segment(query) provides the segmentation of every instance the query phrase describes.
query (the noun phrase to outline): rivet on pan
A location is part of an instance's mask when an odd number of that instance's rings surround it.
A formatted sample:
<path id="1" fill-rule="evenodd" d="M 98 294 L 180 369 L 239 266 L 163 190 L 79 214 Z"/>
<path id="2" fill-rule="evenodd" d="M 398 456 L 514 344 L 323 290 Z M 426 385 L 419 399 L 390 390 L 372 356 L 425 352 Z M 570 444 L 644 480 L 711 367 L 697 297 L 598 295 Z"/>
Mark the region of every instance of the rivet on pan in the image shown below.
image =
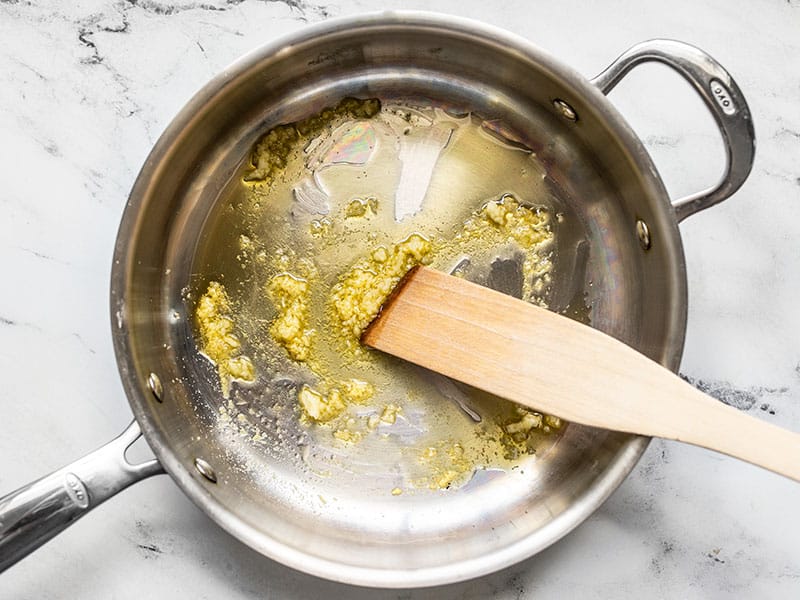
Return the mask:
<path id="1" fill-rule="evenodd" d="M 645 251 L 650 249 L 651 245 L 651 238 L 649 228 L 645 221 L 641 219 L 637 219 L 636 224 L 636 233 L 642 247 Z"/>
<path id="2" fill-rule="evenodd" d="M 150 373 L 147 383 L 149 388 L 153 395 L 155 399 L 159 402 L 163 402 L 163 387 L 161 382 L 158 376 L 154 373 Z"/>
<path id="3" fill-rule="evenodd" d="M 201 458 L 195 458 L 194 465 L 198 472 L 202 475 L 208 480 L 213 483 L 217 483 L 217 478 L 214 469 L 206 461 Z"/>
<path id="4" fill-rule="evenodd" d="M 578 116 L 576 112 L 568 103 L 563 100 L 559 99 L 553 100 L 553 105 L 563 118 L 570 121 L 574 122 L 578 120 Z"/>

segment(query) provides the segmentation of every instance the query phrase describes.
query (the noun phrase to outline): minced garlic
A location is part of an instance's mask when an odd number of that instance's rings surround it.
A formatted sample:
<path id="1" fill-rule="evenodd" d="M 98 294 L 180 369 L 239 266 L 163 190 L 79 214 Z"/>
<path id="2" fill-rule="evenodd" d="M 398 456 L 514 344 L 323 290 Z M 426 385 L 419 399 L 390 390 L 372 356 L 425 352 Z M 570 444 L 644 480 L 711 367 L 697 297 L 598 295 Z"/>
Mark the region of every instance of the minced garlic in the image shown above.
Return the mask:
<path id="1" fill-rule="evenodd" d="M 302 386 L 298 392 L 298 400 L 302 409 L 307 416 L 319 423 L 329 422 L 339 416 L 349 404 L 360 404 L 370 399 L 374 393 L 374 387 L 367 382 L 355 379 L 336 382 L 337 387 L 333 387 L 326 395 L 306 385 Z"/>
<path id="2" fill-rule="evenodd" d="M 343 275 L 333 289 L 329 301 L 331 323 L 337 334 L 344 343 L 348 350 L 353 351 L 360 349 L 359 338 L 362 332 L 378 313 L 383 303 L 399 281 L 414 265 L 427 263 L 433 246 L 429 240 L 418 234 L 413 234 L 404 240 L 388 248 L 381 246 L 372 251 L 370 255 L 357 263 Z"/>
<path id="3" fill-rule="evenodd" d="M 475 466 L 475 460 L 468 455 L 460 443 L 447 440 L 440 443 L 438 447 L 427 447 L 420 453 L 418 458 L 419 462 L 426 464 L 432 473 L 426 481 L 418 483 L 432 489 L 446 489 L 472 472 Z"/>
<path id="4" fill-rule="evenodd" d="M 276 177 L 282 174 L 287 165 L 289 157 L 298 146 L 306 144 L 324 130 L 332 127 L 335 123 L 349 119 L 370 119 L 380 112 L 381 104 L 377 99 L 362 100 L 353 98 L 345 98 L 333 107 L 325 108 L 319 113 L 296 123 L 278 125 L 267 132 L 256 144 L 251 156 L 251 168 L 243 175 L 243 182 L 270 185 Z"/>
<path id="5" fill-rule="evenodd" d="M 478 214 L 481 219 L 495 227 L 504 235 L 516 241 L 522 249 L 528 249 L 548 240 L 551 235 L 546 227 L 549 219 L 548 213 L 534 210 L 520 205 L 511 195 L 506 195 L 499 200 L 486 203 Z"/>
<path id="6" fill-rule="evenodd" d="M 331 420 L 340 415 L 346 407 L 340 391 L 335 388 L 325 395 L 304 384 L 298 393 L 298 399 L 301 406 L 307 416 L 316 421 L 321 422 L 326 422 Z"/>
<path id="7" fill-rule="evenodd" d="M 362 403 L 372 398 L 375 392 L 374 386 L 370 383 L 362 380 L 354 379 L 350 379 L 340 383 L 344 393 L 347 398 L 354 402 Z"/>
<path id="8" fill-rule="evenodd" d="M 201 351 L 217 365 L 223 397 L 229 398 L 231 380 L 250 382 L 255 381 L 255 370 L 250 358 L 241 354 L 241 344 L 234 332 L 234 322 L 230 317 L 231 307 L 229 298 L 222 284 L 211 281 L 206 292 L 200 298 L 195 312 L 195 316 L 202 342 Z"/>
<path id="9" fill-rule="evenodd" d="M 267 286 L 267 291 L 279 314 L 271 324 L 269 332 L 273 339 L 285 349 L 291 358 L 298 361 L 305 361 L 308 357 L 314 333 L 314 330 L 308 327 L 308 301 L 309 285 L 308 281 L 288 273 L 280 273 L 272 278 Z"/>
<path id="10" fill-rule="evenodd" d="M 380 417 L 380 421 L 387 424 L 394 424 L 396 421 L 398 413 L 402 410 L 398 405 L 390 404 L 385 406 Z"/>
<path id="11" fill-rule="evenodd" d="M 519 421 L 512 422 L 506 425 L 505 428 L 506 432 L 512 435 L 522 433 L 526 434 L 533 429 L 537 429 L 542 427 L 543 419 L 541 414 L 526 411 L 521 417 Z"/>
<path id="12" fill-rule="evenodd" d="M 363 433 L 357 431 L 353 431 L 349 429 L 339 429 L 333 432 L 334 437 L 344 442 L 349 443 L 356 443 L 360 441 L 363 437 Z"/>
<path id="13" fill-rule="evenodd" d="M 531 301 L 535 294 L 542 293 L 545 284 L 549 281 L 552 264 L 548 256 L 541 253 L 553 241 L 553 234 L 549 224 L 550 218 L 548 212 L 523 206 L 512 196 L 508 194 L 498 200 L 486 203 L 465 225 L 464 229 L 456 238 L 456 242 L 476 241 L 484 245 L 491 246 L 512 242 L 524 252 L 522 267 L 523 275 L 522 300 Z"/>
<path id="14" fill-rule="evenodd" d="M 320 362 L 320 348 L 336 348 L 339 356 L 364 356 L 358 338 L 378 312 L 382 304 L 405 273 L 416 264 L 429 264 L 437 256 L 452 256 L 461 247 L 488 247 L 512 243 L 525 253 L 523 294 L 529 299 L 533 290 L 530 281 L 536 269 L 544 273 L 549 262 L 538 251 L 552 239 L 547 213 L 523 206 L 509 194 L 498 200 L 486 203 L 466 221 L 462 230 L 449 240 L 432 241 L 416 232 L 396 243 L 374 247 L 342 274 L 325 299 L 324 323 L 312 323 L 311 286 L 319 277 L 313 264 L 305 264 L 301 270 L 306 278 L 286 270 L 302 266 L 293 252 L 285 251 L 282 262 L 276 266 L 282 270 L 272 277 L 267 284 L 267 292 L 278 313 L 268 329 L 272 339 L 286 350 L 291 359 L 305 363 L 318 378 L 322 392 L 305 385 L 298 390 L 298 402 L 304 414 L 315 423 L 328 423 L 338 418 L 350 404 L 364 403 L 375 395 L 374 385 L 358 379 L 340 379 L 341 369 L 335 368 L 332 373 Z M 506 427 L 504 438 L 513 445 L 530 430 L 543 430 L 542 416 L 530 414 Z M 382 411 L 367 418 L 367 430 L 394 423 L 401 408 L 389 403 Z M 355 199 L 346 206 L 345 217 L 350 218 L 377 213 L 378 201 Z M 449 485 L 461 471 L 442 467 L 438 471 L 444 486 Z M 325 236 L 331 224 L 326 218 L 325 228 L 319 231 Z M 347 434 L 347 441 L 358 441 L 355 437 Z"/>
<path id="15" fill-rule="evenodd" d="M 511 458 L 530 453 L 531 449 L 529 445 L 531 441 L 535 439 L 535 434 L 549 433 L 562 427 L 562 422 L 560 418 L 551 415 L 547 415 L 532 411 L 520 406 L 516 406 L 514 419 L 501 425 L 502 434 L 500 440 L 506 457 Z"/>
<path id="16" fill-rule="evenodd" d="M 378 208 L 378 200 L 373 197 L 365 199 L 354 199 L 345 207 L 345 216 L 348 218 L 355 218 L 364 217 L 377 214 Z"/>

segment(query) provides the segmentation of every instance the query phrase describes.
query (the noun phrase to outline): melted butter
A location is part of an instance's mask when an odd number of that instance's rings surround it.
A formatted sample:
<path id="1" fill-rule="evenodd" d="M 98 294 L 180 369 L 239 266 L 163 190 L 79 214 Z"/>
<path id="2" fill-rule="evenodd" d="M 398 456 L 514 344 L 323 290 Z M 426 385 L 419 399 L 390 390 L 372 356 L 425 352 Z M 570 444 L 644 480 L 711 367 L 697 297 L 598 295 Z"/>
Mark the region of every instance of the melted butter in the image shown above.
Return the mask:
<path id="1" fill-rule="evenodd" d="M 268 285 L 268 294 L 278 312 L 270 327 L 270 336 L 296 361 L 307 362 L 311 371 L 333 389 L 331 399 L 304 386 L 298 393 L 299 404 L 307 416 L 319 423 L 331 421 L 343 413 L 347 405 L 336 388 L 344 384 L 337 383 L 345 374 L 336 366 L 324 367 L 312 349 L 312 340 L 318 331 L 324 344 L 331 348 L 338 339 L 344 357 L 366 357 L 358 340 L 368 324 L 374 319 L 383 303 L 399 281 L 414 265 L 431 263 L 433 255 L 452 256 L 469 245 L 495 248 L 499 245 L 510 244 L 525 252 L 523 271 L 526 281 L 531 281 L 534 273 L 548 272 L 549 263 L 540 250 L 552 241 L 547 213 L 522 206 L 515 198 L 507 195 L 496 201 L 487 202 L 466 221 L 462 229 L 450 240 L 434 242 L 416 233 L 395 244 L 375 247 L 342 274 L 325 301 L 327 308 L 325 315 L 312 325 L 309 324 L 310 282 L 284 271 L 272 277 Z M 533 286 L 529 283 L 523 290 L 523 298 L 530 300 Z M 363 206 L 358 198 L 345 207 L 345 216 L 350 216 L 353 202 Z"/>
<path id="2" fill-rule="evenodd" d="M 466 416 L 450 392 L 444 394 L 422 370 L 359 346 L 358 338 L 391 290 L 410 267 L 421 262 L 487 285 L 496 260 L 519 262 L 521 284 L 515 294 L 531 302 L 543 303 L 552 270 L 553 223 L 537 166 L 527 151 L 500 145 L 481 131 L 480 121 L 472 117 L 452 118 L 438 111 L 416 112 L 410 121 L 402 110 L 373 103 L 359 114 L 333 109 L 300 124 L 275 127 L 259 141 L 243 174 L 239 198 L 226 214 L 218 231 L 231 230 L 232 241 L 221 241 L 216 248 L 239 247 L 234 261 L 227 262 L 223 253 L 209 262 L 232 285 L 235 280 L 247 301 L 228 319 L 242 325 L 264 379 L 292 376 L 300 424 L 317 440 L 346 446 L 351 464 L 372 464 L 371 453 L 392 456 L 405 465 L 405 487 L 448 489 L 465 483 L 476 469 L 514 466 L 520 458 L 548 447 L 548 434 L 560 429 L 561 423 L 475 390 L 463 389 L 463 402 L 481 421 Z M 415 210 L 397 220 L 394 205 L 404 165 L 397 155 L 419 162 L 412 143 L 429 144 L 431 136 L 423 130 L 442 118 L 450 137 L 435 140 L 441 148 L 423 196 L 414 198 Z M 464 169 L 476 166 L 476 156 L 503 165 L 511 175 L 500 185 Z M 392 436 L 395 431 L 414 431 L 412 439 L 397 446 Z M 224 379 L 219 360 L 207 353 L 218 366 L 225 395 L 231 378 Z"/>

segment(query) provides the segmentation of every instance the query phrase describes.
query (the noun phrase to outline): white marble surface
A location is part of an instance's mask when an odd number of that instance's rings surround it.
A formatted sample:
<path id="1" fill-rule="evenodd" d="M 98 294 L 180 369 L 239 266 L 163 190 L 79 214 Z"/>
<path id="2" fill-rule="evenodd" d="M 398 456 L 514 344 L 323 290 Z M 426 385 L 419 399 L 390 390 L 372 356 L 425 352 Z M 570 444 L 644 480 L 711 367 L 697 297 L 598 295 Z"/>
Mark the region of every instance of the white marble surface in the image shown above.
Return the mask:
<path id="1" fill-rule="evenodd" d="M 74 4 L 1 0 L 0 5 L 0 417 L 0 492 L 7 492 L 107 441 L 125 427 L 131 415 L 119 383 L 111 343 L 107 304 L 110 257 L 126 195 L 143 160 L 164 127 L 196 89 L 240 54 L 313 21 L 378 8 L 365 0 L 184 2 L 88 0 Z M 631 477 L 588 521 L 554 547 L 507 570 L 468 583 L 408 592 L 364 590 L 325 582 L 264 559 L 223 532 L 189 502 L 167 476 L 149 479 L 114 499 L 0 577 L 0 598 L 315 598 L 319 597 L 442 598 L 745 598 L 800 598 L 800 485 L 739 462 L 691 447 L 655 441 Z M 734 198 L 682 225 L 690 286 L 689 324 L 682 373 L 703 382 L 727 402 L 771 422 L 800 431 L 800 6 L 798 0 L 564 1 L 555 2 L 448 0 L 435 3 L 392 0 L 384 8 L 424 8 L 481 19 L 527 37 L 587 75 L 593 75 L 630 44 L 658 35 L 692 42 L 711 53 L 733 73 L 751 106 L 758 138 L 757 160 L 749 181 Z M 611 96 L 650 148 L 672 195 L 680 196 L 713 181 L 723 165 L 721 145 L 710 118 L 688 88 L 662 67 L 645 67 L 632 74 Z"/>

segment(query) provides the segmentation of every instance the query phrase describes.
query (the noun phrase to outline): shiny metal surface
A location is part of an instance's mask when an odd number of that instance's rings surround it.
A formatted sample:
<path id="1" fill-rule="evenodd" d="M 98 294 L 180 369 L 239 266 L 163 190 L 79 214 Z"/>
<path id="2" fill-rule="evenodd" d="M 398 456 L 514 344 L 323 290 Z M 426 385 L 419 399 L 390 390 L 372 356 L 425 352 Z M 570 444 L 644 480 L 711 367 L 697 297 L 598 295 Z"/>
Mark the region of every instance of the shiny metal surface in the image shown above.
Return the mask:
<path id="1" fill-rule="evenodd" d="M 636 224 L 636 233 L 638 237 L 643 250 L 649 250 L 652 244 L 650 232 L 649 227 L 645 221 L 641 219 L 637 219 Z"/>
<path id="2" fill-rule="evenodd" d="M 201 458 L 196 458 L 194 462 L 195 467 L 199 473 L 212 483 L 217 483 L 217 478 L 214 470 L 209 463 Z"/>
<path id="3" fill-rule="evenodd" d="M 133 465 L 126 460 L 125 452 L 141 435 L 138 424 L 134 421 L 119 437 L 84 457 L 36 481 L 0 498 L 0 573 L 14 564 L 59 533 L 92 509 L 125 488 L 143 479 L 163 472 L 161 465 L 155 460 Z"/>
<path id="4" fill-rule="evenodd" d="M 572 107 L 564 101 L 560 99 L 554 99 L 553 104 L 557 110 L 561 113 L 562 117 L 569 121 L 577 121 L 578 116 Z"/>
<path id="5" fill-rule="evenodd" d="M 649 40 L 633 46 L 616 59 L 609 67 L 591 81 L 605 93 L 609 93 L 625 75 L 637 65 L 652 61 L 667 65 L 688 81 L 701 97 L 720 129 L 726 152 L 726 169 L 716 186 L 673 202 L 678 221 L 722 201 L 735 193 L 747 178 L 753 165 L 755 150 L 755 136 L 751 114 L 739 87 L 725 69 L 703 51 L 691 45 L 671 40 Z"/>
<path id="6" fill-rule="evenodd" d="M 151 373 L 149 376 L 147 381 L 148 387 L 153 395 L 154 398 L 159 402 L 163 402 L 163 387 L 161 382 L 159 378 L 155 373 Z"/>
<path id="7" fill-rule="evenodd" d="M 686 290 L 683 255 L 674 211 L 653 164 L 638 139 L 596 86 L 522 39 L 471 21 L 420 14 L 400 13 L 327 22 L 242 58 L 199 92 L 169 126 L 150 154 L 130 195 L 117 240 L 110 290 L 115 349 L 123 384 L 142 431 L 162 465 L 187 494 L 221 526 L 262 553 L 295 568 L 334 580 L 381 587 L 414 587 L 462 580 L 503 568 L 552 544 L 591 514 L 628 474 L 645 448 L 648 439 L 570 425 L 549 450 L 512 473 L 482 472 L 460 489 L 391 497 L 380 493 L 354 467 L 325 475 L 296 469 L 297 425 L 276 412 L 268 420 L 274 434 L 264 446 L 226 425 L 211 367 L 195 348 L 185 290 L 190 289 L 196 256 L 208 251 L 210 218 L 259 136 L 272 126 L 304 118 L 346 96 L 424 99 L 428 104 L 471 113 L 503 123 L 534 151 L 551 195 L 565 213 L 565 225 L 559 232 L 551 305 L 557 306 L 574 293 L 586 291 L 593 325 L 623 340 L 672 369 L 678 366 L 685 332 Z M 638 59 L 633 55 L 596 80 L 607 91 Z M 285 390 L 273 386 L 246 400 L 271 407 Z M 653 247 L 643 253 L 635 226 L 638 218 L 648 223 Z M 679 204 L 679 216 L 709 203 L 708 196 Z M 578 119 L 566 120 L 554 101 L 560 98 Z M 162 390 L 155 400 L 150 374 L 158 372 Z M 211 479 L 196 466 L 198 456 L 214 472 Z M 728 89 L 738 90 L 730 80 L 718 77 Z M 488 175 L 503 180 L 501 166 Z M 454 180 L 453 193 L 467 193 Z M 725 193 L 717 190 L 710 198 L 717 202 Z M 723 185 L 729 192 L 739 185 L 734 181 Z"/>

